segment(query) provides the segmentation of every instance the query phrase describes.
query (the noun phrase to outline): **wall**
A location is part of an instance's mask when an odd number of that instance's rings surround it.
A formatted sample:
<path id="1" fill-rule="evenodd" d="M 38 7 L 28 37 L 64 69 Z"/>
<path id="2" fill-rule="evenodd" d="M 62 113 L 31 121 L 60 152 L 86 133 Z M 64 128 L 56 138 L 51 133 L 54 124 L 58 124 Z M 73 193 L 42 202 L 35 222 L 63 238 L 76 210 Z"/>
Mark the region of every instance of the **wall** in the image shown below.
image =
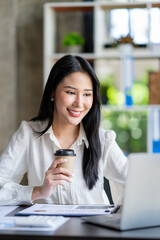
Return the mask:
<path id="1" fill-rule="evenodd" d="M 17 116 L 17 93 L 16 88 L 17 90 L 16 71 L 16 19 L 15 14 L 16 14 L 14 2 L 11 0 L 1 0 L 0 3 L 0 153 L 6 145 L 16 126 Z"/>
<path id="2" fill-rule="evenodd" d="M 55 1 L 43 0 L 0 0 L 0 154 L 7 145 L 10 139 L 22 120 L 29 120 L 37 114 L 41 99 L 43 87 L 43 4 L 46 2 L 53 2 Z M 65 26 L 62 13 L 61 24 L 60 28 L 63 33 Z M 63 0 L 57 2 L 65 2 Z M 78 26 L 81 25 L 77 21 Z"/>

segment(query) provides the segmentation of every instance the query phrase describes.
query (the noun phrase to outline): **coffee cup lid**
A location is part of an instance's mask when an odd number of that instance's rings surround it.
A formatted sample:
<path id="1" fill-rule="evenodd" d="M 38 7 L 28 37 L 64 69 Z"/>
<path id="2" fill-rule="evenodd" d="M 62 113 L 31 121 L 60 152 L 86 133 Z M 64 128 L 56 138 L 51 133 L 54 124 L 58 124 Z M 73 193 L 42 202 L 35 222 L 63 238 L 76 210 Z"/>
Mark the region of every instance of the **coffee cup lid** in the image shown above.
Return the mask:
<path id="1" fill-rule="evenodd" d="M 74 150 L 70 149 L 61 149 L 57 150 L 54 154 L 56 156 L 76 156 L 76 153 L 75 155 Z"/>

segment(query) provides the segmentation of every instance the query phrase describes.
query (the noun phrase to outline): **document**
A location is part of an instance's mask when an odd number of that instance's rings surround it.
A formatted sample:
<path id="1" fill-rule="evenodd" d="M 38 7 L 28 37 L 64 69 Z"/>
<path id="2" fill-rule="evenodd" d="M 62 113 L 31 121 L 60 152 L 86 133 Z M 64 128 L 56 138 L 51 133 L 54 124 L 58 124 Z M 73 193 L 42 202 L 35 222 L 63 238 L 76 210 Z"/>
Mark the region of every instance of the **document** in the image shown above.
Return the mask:
<path id="1" fill-rule="evenodd" d="M 19 206 L 0 206 L 0 218 L 5 216 L 9 213 L 17 208 Z"/>
<path id="2" fill-rule="evenodd" d="M 116 212 L 117 208 L 119 208 L 118 206 L 114 205 L 65 205 L 45 204 L 37 204 L 37 203 L 19 212 L 17 215 L 27 215 L 25 216 L 32 215 L 37 215 L 64 216 L 84 216 L 103 215 L 110 214 Z"/>
<path id="3" fill-rule="evenodd" d="M 21 221 L 23 223 L 24 220 L 26 223 L 26 219 L 30 217 L 17 217 L 13 216 L 15 217 L 2 217 L 0 220 L 0 231 L 4 230 L 11 231 L 15 230 L 18 231 L 50 231 L 54 231 L 62 225 L 67 221 L 70 219 L 68 218 L 64 218 L 58 219 L 61 217 L 55 217 L 57 218 L 57 222 L 55 218 L 54 222 L 54 225 L 50 226 L 43 226 L 45 227 L 39 226 L 33 226 L 29 224 L 25 226 L 19 226 L 15 224 L 17 220 Z M 28 222 L 30 221 L 28 220 L 27 220 Z"/>
<path id="4" fill-rule="evenodd" d="M 34 224 L 32 223 L 33 221 L 33 219 L 29 219 L 31 218 L 26 216 L 25 217 L 11 216 L 6 216 L 18 207 L 19 206 L 0 206 L 0 231 L 6 230 L 9 231 L 14 231 L 12 230 L 21 231 L 54 231 L 62 225 L 67 221 L 69 220 L 69 218 L 61 217 L 49 217 L 51 218 L 46 220 L 48 221 L 49 219 L 50 223 L 51 224 L 47 224 L 46 222 L 45 215 L 43 218 L 41 215 L 41 217 L 37 215 L 35 220 L 34 218 Z M 19 222 L 21 223 L 21 225 L 16 223 Z M 43 226 L 43 222 L 45 221 L 45 223 Z"/>

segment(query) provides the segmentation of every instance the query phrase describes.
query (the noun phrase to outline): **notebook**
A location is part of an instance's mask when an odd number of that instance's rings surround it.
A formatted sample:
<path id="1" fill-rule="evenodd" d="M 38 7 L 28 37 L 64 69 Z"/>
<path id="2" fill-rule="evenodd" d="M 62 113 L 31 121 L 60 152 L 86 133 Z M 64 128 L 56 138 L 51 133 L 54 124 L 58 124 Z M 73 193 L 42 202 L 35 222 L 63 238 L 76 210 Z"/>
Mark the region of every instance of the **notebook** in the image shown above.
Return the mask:
<path id="1" fill-rule="evenodd" d="M 83 217 L 82 219 L 90 223 L 119 230 L 125 230 L 141 228 L 157 226 L 160 226 L 160 154 L 134 153 L 133 153 L 128 156 L 129 164 L 129 168 L 126 183 L 124 194 L 124 200 L 122 208 L 120 213 L 112 214 L 107 216 L 103 216 Z"/>

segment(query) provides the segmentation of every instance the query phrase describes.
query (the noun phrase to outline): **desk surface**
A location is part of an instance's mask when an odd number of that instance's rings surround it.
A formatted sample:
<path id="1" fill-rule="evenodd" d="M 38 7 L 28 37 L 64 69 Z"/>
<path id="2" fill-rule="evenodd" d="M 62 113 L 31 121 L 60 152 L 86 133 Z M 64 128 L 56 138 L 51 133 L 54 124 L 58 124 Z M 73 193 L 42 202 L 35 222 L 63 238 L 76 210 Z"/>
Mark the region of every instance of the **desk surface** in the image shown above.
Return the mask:
<path id="1" fill-rule="evenodd" d="M 91 240 L 102 240 L 109 239 L 113 240 L 122 239 L 134 240 L 140 239 L 140 240 L 144 239 L 151 240 L 156 239 L 160 239 L 160 227 L 148 228 L 144 229 L 134 230 L 122 232 L 117 231 L 89 224 L 85 222 L 78 217 L 73 217 L 63 225 L 60 228 L 53 232 L 39 232 L 11 231 L 0 231 L 0 239 L 7 240 L 21 240 L 19 239 L 26 240 L 52 240 L 50 239 L 57 240 L 75 240 L 73 239 L 80 240 L 86 240 L 84 239 Z M 13 214 L 18 211 L 16 210 L 11 213 L 12 217 L 14 215 Z"/>

